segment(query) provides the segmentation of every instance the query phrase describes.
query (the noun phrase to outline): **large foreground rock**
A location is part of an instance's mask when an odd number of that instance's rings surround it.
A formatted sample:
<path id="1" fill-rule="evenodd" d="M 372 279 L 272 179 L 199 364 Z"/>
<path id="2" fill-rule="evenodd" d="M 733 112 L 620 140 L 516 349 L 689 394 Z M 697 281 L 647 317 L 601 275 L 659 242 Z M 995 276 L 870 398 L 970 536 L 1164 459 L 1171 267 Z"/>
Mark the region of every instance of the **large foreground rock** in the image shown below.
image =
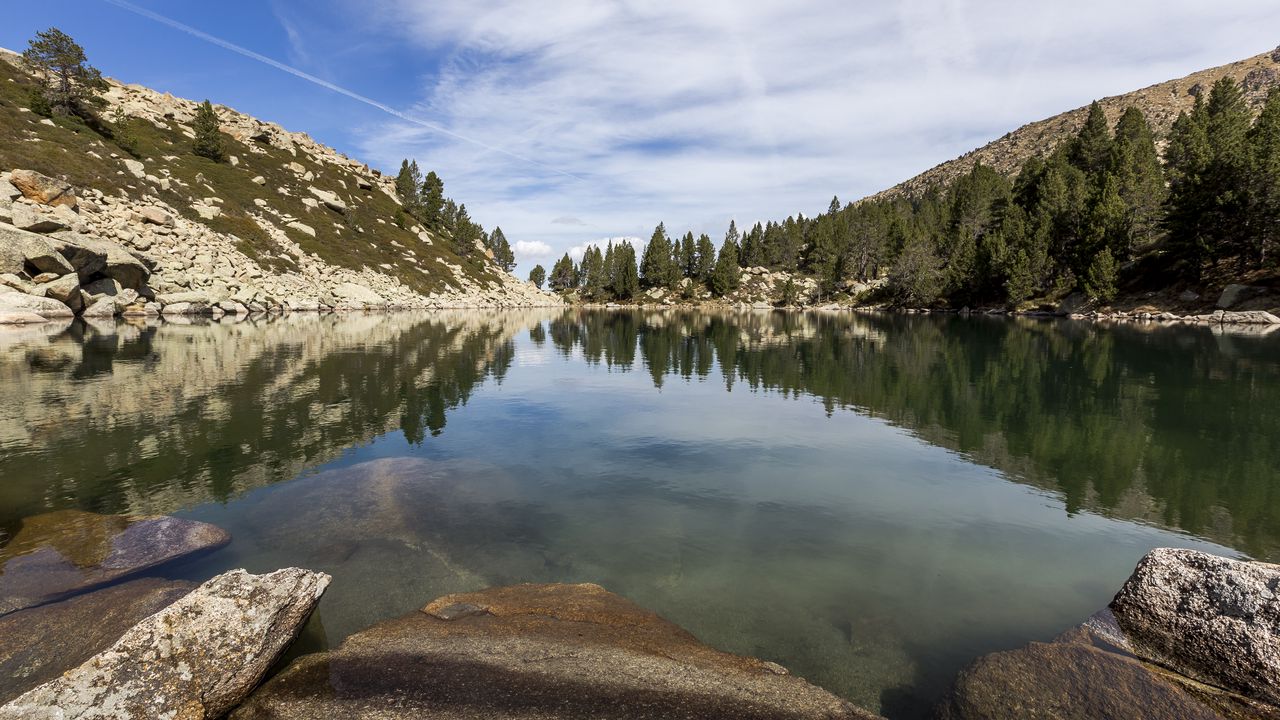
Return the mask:
<path id="1" fill-rule="evenodd" d="M 110 647 L 133 626 L 187 594 L 196 586 L 192 583 L 145 578 L 102 589 L 64 601 L 12 613 L 0 618 L 0 704 L 7 702 L 38 685 L 54 679 Z"/>
<path id="2" fill-rule="evenodd" d="M 863 718 L 875 717 L 767 662 L 715 651 L 673 624 L 596 585 L 520 585 L 440 598 L 417 612 L 379 624 L 346 640 L 338 650 L 301 658 L 257 692 L 232 716 L 237 720 L 349 718 L 406 719 L 678 718 L 760 720 Z"/>
<path id="3" fill-rule="evenodd" d="M 1200 681 L 1225 688 L 1271 703 L 1280 703 L 1280 566 L 1232 560 L 1192 550 L 1162 548 L 1151 551 L 1144 557 L 1109 607 L 1137 654 Z"/>
<path id="4" fill-rule="evenodd" d="M 77 206 L 78 201 L 75 189 L 69 183 L 29 170 L 18 169 L 11 172 L 9 179 L 10 183 L 29 199 L 44 205 L 55 206 L 65 206 L 73 208 Z"/>
<path id="5" fill-rule="evenodd" d="M 169 517 L 130 518 L 89 513 L 75 510 L 64 510 L 27 518 L 9 543 L 0 550 L 0 615 L 58 600 L 70 594 L 112 582 L 164 563 L 223 546 L 231 540 L 229 534 L 220 528 L 206 523 Z"/>
<path id="6" fill-rule="evenodd" d="M 329 576 L 291 567 L 258 577 L 239 569 L 218 576 L 132 628 L 111 647 L 63 675 L 32 690 L 0 708 L 0 720 L 73 720 L 87 718 L 200 720 L 218 718 L 242 701 L 295 638 L 326 588 Z"/>
<path id="7" fill-rule="evenodd" d="M 1036 718 L 1040 720 L 1238 720 L 1280 717 L 1275 708 L 1196 682 L 1141 661 L 1126 651 L 1127 645 L 1109 612 L 1104 611 L 1083 625 L 1048 643 L 1034 642 L 1020 649 L 985 655 L 961 673 L 936 715 L 941 720 L 1005 720 L 1011 718 Z"/>

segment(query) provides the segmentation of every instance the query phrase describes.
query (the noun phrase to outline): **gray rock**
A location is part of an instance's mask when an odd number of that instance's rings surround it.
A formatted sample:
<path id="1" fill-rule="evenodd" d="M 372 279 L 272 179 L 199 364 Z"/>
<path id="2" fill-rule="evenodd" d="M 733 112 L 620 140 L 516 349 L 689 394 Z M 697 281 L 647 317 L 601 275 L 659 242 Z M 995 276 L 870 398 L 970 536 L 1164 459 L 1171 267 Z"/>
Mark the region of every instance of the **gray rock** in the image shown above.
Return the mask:
<path id="1" fill-rule="evenodd" d="M 50 233 L 69 229 L 70 224 L 62 219 L 38 212 L 27 205 L 15 204 L 10 210 L 11 223 L 19 229 L 37 233 Z"/>
<path id="2" fill-rule="evenodd" d="M 331 579 L 326 574 L 293 568 L 257 576 L 238 569 L 218 576 L 136 625 L 107 650 L 57 678 L 22 695 L 0 709 L 1 720 L 72 720 L 83 718 L 214 720 L 238 705 L 297 636 Z"/>
<path id="3" fill-rule="evenodd" d="M 1217 302 L 1218 309 L 1228 309 L 1237 305 L 1249 299 L 1265 293 L 1267 289 L 1263 288 L 1243 285 L 1239 284 L 1230 284 L 1225 287 Z"/>
<path id="4" fill-rule="evenodd" d="M 52 272 L 62 275 L 75 271 L 73 267 L 58 251 L 55 243 L 51 242 L 49 238 L 8 225 L 0 225 L 0 273 L 18 275 L 28 270 L 35 274 L 46 272 Z"/>
<path id="5" fill-rule="evenodd" d="M 345 202 L 334 193 L 310 186 L 308 189 L 311 194 L 327 207 L 332 210 L 341 214 L 346 214 L 348 207 Z"/>
<path id="6" fill-rule="evenodd" d="M 14 325 L 37 324 L 47 322 L 46 318 L 33 312 L 16 310 L 0 310 L 0 325 Z"/>
<path id="7" fill-rule="evenodd" d="M 418 611 L 350 636 L 336 651 L 302 657 L 252 695 L 233 715 L 233 720 L 363 718 L 379 720 L 453 718 L 685 718 L 763 720 L 870 718 L 876 717 L 792 675 L 776 664 L 716 651 L 673 624 L 596 585 L 522 585 L 442 597 Z"/>
<path id="8" fill-rule="evenodd" d="M 152 206 L 147 206 L 137 210 L 138 214 L 143 222 L 169 228 L 173 227 L 175 224 L 174 218 L 166 211 L 158 207 Z"/>
<path id="9" fill-rule="evenodd" d="M 127 158 L 123 161 L 128 172 L 137 179 L 144 179 L 147 174 L 146 169 L 144 164 L 136 160 Z"/>
<path id="10" fill-rule="evenodd" d="M 387 303 L 380 295 L 368 287 L 355 283 L 348 282 L 339 284 L 333 288 L 332 293 L 338 305 L 356 307 L 383 306 Z"/>
<path id="11" fill-rule="evenodd" d="M 27 198 L 42 205 L 76 207 L 78 201 L 75 190 L 71 185 L 63 181 L 52 178 L 30 170 L 17 169 L 10 172 L 9 182 Z"/>
<path id="12" fill-rule="evenodd" d="M 98 273 L 115 280 L 123 287 L 139 289 L 145 285 L 150 275 L 150 269 L 137 257 L 124 247 L 115 242 L 73 233 L 60 233 L 51 239 L 61 255 L 73 265 L 82 279 L 87 279 L 93 274 Z M 97 260 L 98 255 L 103 259 Z"/>
<path id="13" fill-rule="evenodd" d="M 111 317 L 115 315 L 117 311 L 117 304 L 113 297 L 107 296 L 103 296 L 94 301 L 83 311 L 82 316 L 86 318 L 96 318 Z"/>
<path id="14" fill-rule="evenodd" d="M 163 516 L 134 519 L 69 510 L 63 510 L 26 518 L 10 542 L 0 550 L 0 615 L 58 600 L 70 594 L 102 585 L 173 560 L 221 547 L 230 541 L 229 533 L 215 526 L 205 523 Z"/>
<path id="15" fill-rule="evenodd" d="M 0 703 L 7 702 L 36 686 L 53 679 L 84 662 L 113 644 L 134 625 L 185 595 L 195 587 L 193 583 L 146 578 L 124 583 L 59 602 L 16 612 L 0 618 Z"/>
<path id="16" fill-rule="evenodd" d="M 73 317 L 74 313 L 67 305 L 52 298 L 40 296 L 24 294 L 17 292 L 0 294 L 0 312 L 16 312 L 33 313 L 46 318 L 66 318 Z"/>
<path id="17" fill-rule="evenodd" d="M 207 315 L 213 313 L 214 307 L 210 302 L 177 302 L 163 304 L 161 311 L 162 316 Z"/>
<path id="18" fill-rule="evenodd" d="M 1182 302 L 1187 303 L 1194 302 L 1200 299 L 1200 295 L 1190 290 L 1184 290 L 1177 298 Z"/>
<path id="19" fill-rule="evenodd" d="M 1266 702 L 1280 703 L 1280 576 L 1280 566 L 1227 559 L 1192 550 L 1160 548 L 1147 553 L 1109 607 L 1139 656 L 1173 669 L 1186 676 Z"/>
<path id="20" fill-rule="evenodd" d="M 74 312 L 81 310 L 83 306 L 80 294 L 80 286 L 78 276 L 74 273 L 69 273 L 53 281 L 44 284 L 45 295 L 61 302 L 68 306 Z"/>
<path id="21" fill-rule="evenodd" d="M 188 291 L 190 292 L 171 293 L 167 293 L 156 295 L 156 301 L 166 305 L 180 303 L 185 303 L 212 304 L 213 300 L 208 294 L 202 291 Z"/>

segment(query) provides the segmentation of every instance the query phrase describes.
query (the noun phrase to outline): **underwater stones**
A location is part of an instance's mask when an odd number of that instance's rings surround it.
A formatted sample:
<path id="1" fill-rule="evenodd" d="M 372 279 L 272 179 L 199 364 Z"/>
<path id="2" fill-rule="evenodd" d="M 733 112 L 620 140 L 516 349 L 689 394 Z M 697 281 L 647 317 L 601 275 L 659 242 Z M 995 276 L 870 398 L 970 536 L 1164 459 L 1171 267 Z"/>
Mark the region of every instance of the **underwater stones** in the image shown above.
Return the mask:
<path id="1" fill-rule="evenodd" d="M 121 516 L 101 515 L 74 510 L 63 510 L 27 518 L 9 543 L 0 550 L 0 615 L 58 600 L 71 594 L 114 581 L 167 562 L 226 545 L 231 540 L 228 532 L 210 524 L 164 516 L 132 519 Z"/>
<path id="2" fill-rule="evenodd" d="M 303 657 L 256 692 L 232 716 L 237 720 L 348 718 L 648 718 L 823 719 L 875 717 L 770 663 L 713 650 L 679 627 L 598 586 L 550 584 L 505 587 L 442 597 L 418 611 L 350 636 L 336 651 Z"/>
<path id="3" fill-rule="evenodd" d="M 0 703 L 8 702 L 31 688 L 55 678 L 109 647 L 134 625 L 188 593 L 196 585 L 188 582 L 145 578 L 102 589 L 59 602 L 15 612 L 0 618 Z"/>
<path id="4" fill-rule="evenodd" d="M 1280 703 L 1280 566 L 1228 559 L 1189 549 L 1156 548 L 1146 555 L 1109 606 L 1137 654 L 1200 681 L 1223 687 L 1269 703 Z"/>
<path id="5" fill-rule="evenodd" d="M 0 720 L 32 719 L 67 720 L 91 718 L 203 720 L 221 717 L 241 701 L 295 639 L 329 583 L 327 574 L 289 567 L 263 576 L 236 570 L 215 577 L 130 629 L 114 645 L 59 677 L 28 692 L 0 708 Z"/>

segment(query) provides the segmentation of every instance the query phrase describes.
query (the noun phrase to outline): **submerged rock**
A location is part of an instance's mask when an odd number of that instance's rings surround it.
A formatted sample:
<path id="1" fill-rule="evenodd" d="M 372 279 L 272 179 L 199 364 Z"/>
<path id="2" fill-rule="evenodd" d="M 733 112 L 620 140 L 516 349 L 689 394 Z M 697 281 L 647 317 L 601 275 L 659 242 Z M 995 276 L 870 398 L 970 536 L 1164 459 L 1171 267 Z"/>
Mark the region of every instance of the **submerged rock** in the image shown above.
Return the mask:
<path id="1" fill-rule="evenodd" d="M 1160 548 L 1147 553 L 1109 607 L 1137 654 L 1190 677 L 1272 703 L 1280 703 L 1280 566 L 1227 559 L 1192 550 Z"/>
<path id="2" fill-rule="evenodd" d="M 36 686 L 55 678 L 108 648 L 134 625 L 190 592 L 194 583 L 145 578 L 106 588 L 60 602 L 15 612 L 0 618 L 0 703 L 7 702 Z"/>
<path id="3" fill-rule="evenodd" d="M 65 674 L 26 693 L 0 708 L 0 720 L 70 720 L 90 718 L 203 720 L 220 717 L 241 701 L 295 638 L 329 583 L 329 576 L 293 567 L 257 577 L 239 569 L 220 575 L 133 627 L 111 647 Z"/>
<path id="4" fill-rule="evenodd" d="M 169 517 L 130 518 L 95 514 L 74 510 L 63 510 L 27 518 L 9 543 L 0 550 L 0 615 L 58 600 L 70 594 L 108 583 L 173 560 L 223 546 L 230 541 L 230 535 L 220 528 L 206 523 Z"/>
<path id="5" fill-rule="evenodd" d="M 348 718 L 662 718 L 732 718 L 736 719 L 869 718 L 874 716 L 794 676 L 776 664 L 716 651 L 673 624 L 596 585 L 551 585 L 515 586 L 447 596 L 401 618 L 381 623 L 349 638 L 337 650 L 301 658 L 258 691 L 232 716 L 237 720 Z"/>

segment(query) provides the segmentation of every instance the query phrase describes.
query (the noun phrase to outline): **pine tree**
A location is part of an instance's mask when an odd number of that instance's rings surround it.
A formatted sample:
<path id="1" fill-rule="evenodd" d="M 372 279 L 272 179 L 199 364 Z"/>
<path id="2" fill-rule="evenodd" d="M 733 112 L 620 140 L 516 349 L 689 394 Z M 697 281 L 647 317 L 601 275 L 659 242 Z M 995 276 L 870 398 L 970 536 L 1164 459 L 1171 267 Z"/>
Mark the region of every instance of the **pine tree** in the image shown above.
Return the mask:
<path id="1" fill-rule="evenodd" d="M 422 220 L 431 230 L 437 230 L 441 227 L 445 201 L 443 180 L 434 171 L 430 171 L 422 182 L 415 205 L 421 209 Z M 415 162 L 410 169 L 410 175 L 405 179 L 406 184 L 406 192 L 408 192 L 408 184 L 416 184 L 415 176 L 417 172 L 417 167 Z M 397 178 L 397 192 L 400 192 L 400 178 Z"/>
<path id="2" fill-rule="evenodd" d="M 1167 197 L 1165 174 L 1155 143 L 1154 134 L 1144 114 L 1137 107 L 1129 107 L 1117 124 L 1109 167 L 1119 184 L 1119 193 L 1127 206 L 1132 234 L 1133 246 L 1122 253 L 1122 258 L 1131 251 L 1151 245 L 1159 235 L 1164 214 L 1163 206 Z"/>
<path id="3" fill-rule="evenodd" d="M 1111 155 L 1112 138 L 1110 128 L 1101 105 L 1095 101 L 1090 106 L 1086 121 L 1071 145 L 1070 159 L 1073 164 L 1090 175 L 1098 175 L 1108 168 Z"/>
<path id="4" fill-rule="evenodd" d="M 125 114 L 122 107 L 117 106 L 111 117 L 111 136 L 116 145 L 134 157 L 138 157 L 138 138 L 132 118 Z"/>
<path id="5" fill-rule="evenodd" d="M 553 266 L 549 280 L 551 289 L 562 292 L 574 289 L 577 285 L 576 273 L 572 258 L 566 252 Z"/>
<path id="6" fill-rule="evenodd" d="M 193 148 L 193 153 L 217 162 L 224 160 L 223 139 L 217 114 L 209 101 L 205 100 L 198 108 L 192 126 L 194 131 Z"/>
<path id="7" fill-rule="evenodd" d="M 902 251 L 890 269 L 888 288 L 899 303 L 909 306 L 920 307 L 932 305 L 942 294 L 944 278 L 941 261 L 928 239 L 924 235 L 913 234 L 907 238 Z"/>
<path id="8" fill-rule="evenodd" d="M 696 264 L 694 276 L 697 280 L 704 283 L 708 282 L 715 266 L 716 256 L 715 248 L 709 236 L 704 233 L 699 236 L 696 249 Z M 736 228 L 732 228 L 732 232 L 736 233 Z"/>
<path id="9" fill-rule="evenodd" d="M 1280 88 L 1273 88 L 1270 92 L 1261 115 L 1257 119 L 1249 134 L 1250 157 L 1249 227 L 1255 241 L 1249 250 L 1257 266 L 1264 267 L 1280 244 Z"/>
<path id="10" fill-rule="evenodd" d="M 55 27 L 42 32 L 38 32 L 22 55 L 24 62 L 39 74 L 43 81 L 41 93 L 42 108 L 47 108 L 51 114 L 91 116 L 93 109 L 102 107 L 105 103 L 99 93 L 106 89 L 106 84 L 98 70 L 89 65 L 83 48 L 70 37 Z"/>
<path id="11" fill-rule="evenodd" d="M 616 297 L 623 300 L 631 299 L 640 293 L 640 283 L 634 247 L 628 242 L 622 241 L 615 249 L 615 275 L 613 292 Z"/>
<path id="12" fill-rule="evenodd" d="M 494 259 L 505 272 L 510 272 L 514 269 L 516 264 L 513 252 L 510 245 L 500 227 L 495 227 L 493 231 L 489 236 L 487 243 L 487 247 L 494 253 Z"/>
<path id="13" fill-rule="evenodd" d="M 687 232 L 683 239 L 680 248 L 680 273 L 683 277 L 690 278 L 696 278 L 698 270 L 697 265 L 697 253 L 696 242 L 692 232 Z"/>
<path id="14" fill-rule="evenodd" d="M 1115 298 L 1117 291 L 1118 268 L 1110 250 L 1103 248 L 1092 260 L 1087 270 L 1083 284 L 1083 288 L 1087 296 L 1094 301 L 1102 303 L 1109 303 Z"/>
<path id="15" fill-rule="evenodd" d="M 416 160 L 404 159 L 395 182 L 396 193 L 406 211 L 411 215 L 416 217 L 420 215 L 420 188 L 422 184 L 422 178 Z"/>
<path id="16" fill-rule="evenodd" d="M 672 262 L 672 246 L 664 226 L 661 222 L 656 228 L 644 252 L 640 270 L 642 279 L 647 287 L 672 287 L 675 283 L 674 266 Z"/>
<path id="17" fill-rule="evenodd" d="M 714 294 L 722 297 L 736 289 L 740 284 L 741 271 L 738 256 L 738 248 L 732 237 L 734 230 L 732 224 L 730 233 L 726 238 L 720 250 L 718 258 L 710 277 L 710 288 Z"/>
<path id="18" fill-rule="evenodd" d="M 546 270 L 539 264 L 533 267 L 529 274 L 529 281 L 533 283 L 538 289 L 542 289 L 546 279 Z"/>

